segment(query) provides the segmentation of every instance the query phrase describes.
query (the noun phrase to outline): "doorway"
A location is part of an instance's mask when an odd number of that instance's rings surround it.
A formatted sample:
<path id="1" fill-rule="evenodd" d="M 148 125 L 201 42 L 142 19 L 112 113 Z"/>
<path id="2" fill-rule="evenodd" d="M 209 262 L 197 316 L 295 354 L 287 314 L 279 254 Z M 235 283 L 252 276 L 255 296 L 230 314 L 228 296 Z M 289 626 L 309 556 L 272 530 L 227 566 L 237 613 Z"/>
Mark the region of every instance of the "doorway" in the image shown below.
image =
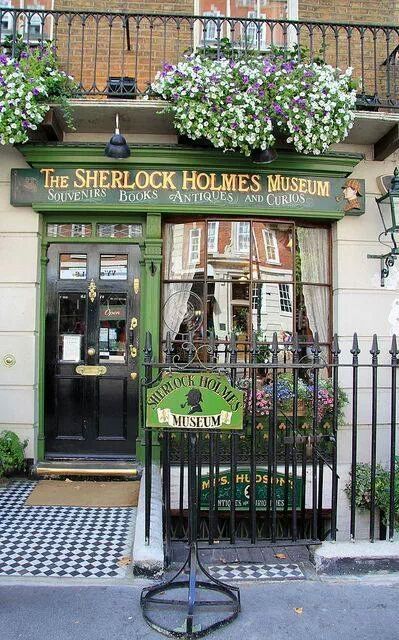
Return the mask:
<path id="1" fill-rule="evenodd" d="M 45 427 L 46 458 L 134 459 L 139 418 L 138 381 L 139 278 L 139 247 L 131 244 L 50 244 L 48 251 L 46 321 Z"/>

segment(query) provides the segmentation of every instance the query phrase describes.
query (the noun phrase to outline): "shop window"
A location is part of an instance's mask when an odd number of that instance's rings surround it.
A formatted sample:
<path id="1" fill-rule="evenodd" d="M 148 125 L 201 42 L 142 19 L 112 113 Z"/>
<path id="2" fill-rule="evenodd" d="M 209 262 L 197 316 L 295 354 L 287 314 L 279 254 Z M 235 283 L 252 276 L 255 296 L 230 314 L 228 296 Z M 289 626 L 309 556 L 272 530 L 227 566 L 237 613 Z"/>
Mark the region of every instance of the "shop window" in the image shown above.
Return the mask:
<path id="1" fill-rule="evenodd" d="M 220 353 L 224 352 L 225 341 L 233 331 L 236 335 L 240 362 L 251 357 L 251 341 L 254 333 L 267 352 L 275 332 L 285 354 L 294 331 L 298 333 L 301 346 L 301 357 L 313 357 L 308 348 L 317 330 L 324 355 L 330 340 L 331 308 L 330 240 L 328 228 L 303 226 L 287 221 L 231 220 L 223 218 L 210 221 L 206 230 L 204 222 L 166 223 L 164 233 L 164 270 L 162 332 L 164 340 L 168 331 L 179 358 L 189 358 L 187 343 L 192 339 L 196 349 L 212 335 L 220 342 Z M 203 269 L 203 258 L 207 250 L 208 258 L 207 270 Z M 202 358 L 210 357 L 205 347 L 201 349 Z"/>

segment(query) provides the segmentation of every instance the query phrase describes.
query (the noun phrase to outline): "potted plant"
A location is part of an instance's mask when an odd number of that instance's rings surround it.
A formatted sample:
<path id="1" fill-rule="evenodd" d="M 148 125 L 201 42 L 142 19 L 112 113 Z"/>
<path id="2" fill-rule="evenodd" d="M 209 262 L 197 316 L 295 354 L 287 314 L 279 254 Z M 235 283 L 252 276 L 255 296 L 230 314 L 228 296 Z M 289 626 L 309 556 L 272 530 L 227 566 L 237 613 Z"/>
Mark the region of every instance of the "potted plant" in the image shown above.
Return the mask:
<path id="1" fill-rule="evenodd" d="M 73 126 L 71 111 L 68 100 L 76 91 L 76 85 L 72 77 L 60 70 L 57 61 L 54 47 L 48 42 L 44 42 L 38 45 L 30 45 L 18 40 L 14 58 L 8 52 L 6 42 L 0 55 L 0 145 L 28 142 L 29 133 L 37 129 L 50 107 L 50 103 L 56 103 L 60 105 L 67 124 Z"/>
<path id="2" fill-rule="evenodd" d="M 349 68 L 343 73 L 319 60 L 305 61 L 302 51 L 273 48 L 265 55 L 253 53 L 234 60 L 228 52 L 215 60 L 203 54 L 192 54 L 176 65 L 166 64 L 152 85 L 152 92 L 168 102 L 164 111 L 172 113 L 177 132 L 193 140 L 206 139 L 217 149 L 238 151 L 248 156 L 255 150 L 267 150 L 276 143 L 276 130 L 301 153 L 318 155 L 326 151 L 331 144 L 343 141 L 353 123 L 356 92 L 351 77 L 353 69 Z"/>

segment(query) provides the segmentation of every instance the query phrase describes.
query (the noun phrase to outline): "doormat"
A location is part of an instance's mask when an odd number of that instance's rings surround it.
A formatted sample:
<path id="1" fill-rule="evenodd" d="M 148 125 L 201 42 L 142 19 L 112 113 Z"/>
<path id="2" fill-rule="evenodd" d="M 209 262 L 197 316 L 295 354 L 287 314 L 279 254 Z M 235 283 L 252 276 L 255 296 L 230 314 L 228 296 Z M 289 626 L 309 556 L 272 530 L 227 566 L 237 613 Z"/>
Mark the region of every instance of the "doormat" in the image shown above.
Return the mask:
<path id="1" fill-rule="evenodd" d="M 140 481 L 99 482 L 87 481 L 78 482 L 73 481 L 41 480 L 28 497 L 25 503 L 26 506 L 65 506 L 88 507 L 131 507 L 137 506 L 140 485 Z"/>

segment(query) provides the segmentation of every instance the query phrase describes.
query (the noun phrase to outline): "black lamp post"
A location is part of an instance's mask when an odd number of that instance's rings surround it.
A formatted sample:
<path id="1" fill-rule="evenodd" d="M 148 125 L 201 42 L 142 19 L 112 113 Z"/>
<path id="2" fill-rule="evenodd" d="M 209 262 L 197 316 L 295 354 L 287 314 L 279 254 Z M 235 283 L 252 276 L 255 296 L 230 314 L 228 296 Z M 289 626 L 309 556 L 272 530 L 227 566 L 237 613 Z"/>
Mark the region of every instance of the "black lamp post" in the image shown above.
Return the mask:
<path id="1" fill-rule="evenodd" d="M 368 254 L 368 258 L 380 260 L 381 268 L 381 288 L 385 285 L 384 280 L 388 277 L 390 268 L 394 265 L 395 261 L 399 255 L 398 239 L 399 229 L 399 169 L 395 168 L 390 188 L 386 194 L 379 198 L 375 198 L 377 203 L 384 230 L 379 236 L 379 240 L 384 244 L 382 238 L 393 244 L 389 253 L 378 255 L 372 255 Z"/>
<path id="2" fill-rule="evenodd" d="M 107 157 L 117 159 L 124 159 L 130 157 L 130 149 L 128 145 L 124 136 L 120 134 L 119 127 L 119 115 L 117 112 L 116 117 L 115 132 L 106 146 L 104 152 Z"/>

